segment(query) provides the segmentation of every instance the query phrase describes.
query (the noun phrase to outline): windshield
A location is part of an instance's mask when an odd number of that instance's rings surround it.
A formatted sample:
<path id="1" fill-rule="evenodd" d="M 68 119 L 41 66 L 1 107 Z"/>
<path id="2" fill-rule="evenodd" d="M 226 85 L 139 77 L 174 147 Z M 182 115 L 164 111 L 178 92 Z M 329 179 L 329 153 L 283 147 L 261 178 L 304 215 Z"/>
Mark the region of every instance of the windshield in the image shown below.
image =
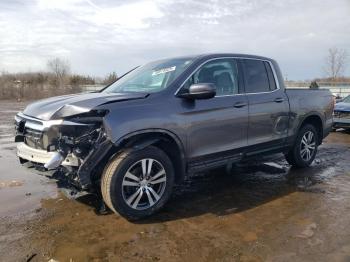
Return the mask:
<path id="1" fill-rule="evenodd" d="M 152 62 L 140 67 L 129 73 L 102 91 L 108 93 L 133 92 L 138 92 L 153 93 L 161 91 L 167 88 L 177 76 L 178 76 L 192 63 L 193 59 L 188 57 L 186 58 L 180 58 L 163 60 Z"/>
<path id="2" fill-rule="evenodd" d="M 342 102 L 349 103 L 350 103 L 350 96 L 348 96 L 344 98 Z"/>

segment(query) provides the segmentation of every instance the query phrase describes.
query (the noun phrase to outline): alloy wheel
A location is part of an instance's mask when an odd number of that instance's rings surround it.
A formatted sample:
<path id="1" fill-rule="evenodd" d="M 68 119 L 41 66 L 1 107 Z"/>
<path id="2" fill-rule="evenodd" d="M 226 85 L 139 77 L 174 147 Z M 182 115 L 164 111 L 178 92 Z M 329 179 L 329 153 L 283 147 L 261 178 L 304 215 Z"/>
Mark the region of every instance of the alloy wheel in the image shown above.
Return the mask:
<path id="1" fill-rule="evenodd" d="M 301 158 L 305 161 L 309 161 L 313 156 L 314 153 L 316 149 L 316 145 L 315 136 L 313 132 L 311 131 L 307 131 L 303 136 L 301 140 L 300 150 L 300 154 Z"/>
<path id="2" fill-rule="evenodd" d="M 122 184 L 122 192 L 123 198 L 126 204 L 130 207 L 137 210 L 143 210 L 151 207 L 155 205 L 161 198 L 164 193 L 166 185 L 166 172 L 162 164 L 158 161 L 154 159 L 149 158 L 145 158 L 138 161 L 133 164 L 127 171 L 124 176 Z"/>

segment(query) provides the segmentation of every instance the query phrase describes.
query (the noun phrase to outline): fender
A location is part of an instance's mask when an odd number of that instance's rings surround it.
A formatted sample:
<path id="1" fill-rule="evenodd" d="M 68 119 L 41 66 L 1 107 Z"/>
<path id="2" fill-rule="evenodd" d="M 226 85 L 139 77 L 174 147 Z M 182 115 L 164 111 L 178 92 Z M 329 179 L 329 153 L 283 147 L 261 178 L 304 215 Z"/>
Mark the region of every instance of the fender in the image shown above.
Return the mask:
<path id="1" fill-rule="evenodd" d="M 183 144 L 177 135 L 170 131 L 165 129 L 153 128 L 151 129 L 145 129 L 132 132 L 120 138 L 112 144 L 119 148 L 126 147 L 131 148 L 135 150 L 139 150 L 156 143 L 166 139 L 167 138 L 161 135 L 165 135 L 171 137 L 176 144 L 179 149 L 180 155 L 178 156 L 180 159 L 180 167 L 174 167 L 176 171 L 177 168 L 180 174 L 178 182 L 182 180 L 186 174 L 186 159 L 185 150 Z M 146 136 L 149 135 L 149 137 Z"/>
<path id="2" fill-rule="evenodd" d="M 298 115 L 295 121 L 297 121 L 299 125 L 292 127 L 293 133 L 291 136 L 289 136 L 286 142 L 287 146 L 289 146 L 293 145 L 297 135 L 301 127 L 304 123 L 304 122 L 308 117 L 315 116 L 319 117 L 321 121 L 322 125 L 322 135 L 324 132 L 325 123 L 324 122 L 325 116 L 321 116 L 323 115 L 319 112 L 317 111 L 312 111 L 308 113 L 303 115 Z M 321 141 L 322 141 L 323 137 L 320 137 Z"/>
<path id="3" fill-rule="evenodd" d="M 184 147 L 181 141 L 178 137 L 177 135 L 170 131 L 165 129 L 155 128 L 151 128 L 153 129 L 145 129 L 134 131 L 128 134 L 123 136 L 117 140 L 116 141 L 112 141 L 116 146 L 120 146 L 124 143 L 123 142 L 133 137 L 141 135 L 154 134 L 158 133 L 159 134 L 163 134 L 168 135 L 173 138 L 182 152 L 186 152 L 184 151 Z M 158 141 L 162 138 L 158 138 L 160 139 L 156 139 Z M 154 138 L 150 139 L 152 140 L 156 138 Z M 147 146 L 151 144 L 146 145 Z"/>
<path id="4" fill-rule="evenodd" d="M 322 132 L 325 125 L 324 121 L 325 117 L 324 114 L 322 117 L 322 114 L 316 111 L 311 111 L 313 112 L 310 112 L 302 116 L 299 122 L 298 121 L 297 131 L 299 131 L 302 125 L 307 118 L 311 116 L 318 116 L 320 119 L 322 123 Z"/>

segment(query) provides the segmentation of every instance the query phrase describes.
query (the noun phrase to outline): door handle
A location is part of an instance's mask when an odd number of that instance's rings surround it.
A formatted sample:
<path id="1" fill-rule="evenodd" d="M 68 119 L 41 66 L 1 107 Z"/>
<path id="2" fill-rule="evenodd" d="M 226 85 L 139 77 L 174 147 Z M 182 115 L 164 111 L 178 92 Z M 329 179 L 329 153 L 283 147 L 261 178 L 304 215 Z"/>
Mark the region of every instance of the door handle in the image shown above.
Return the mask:
<path id="1" fill-rule="evenodd" d="M 279 103 L 283 102 L 285 100 L 282 98 L 276 98 L 274 101 L 274 102 Z"/>
<path id="2" fill-rule="evenodd" d="M 245 102 L 236 102 L 234 105 L 235 108 L 241 108 L 247 105 L 247 103 Z"/>

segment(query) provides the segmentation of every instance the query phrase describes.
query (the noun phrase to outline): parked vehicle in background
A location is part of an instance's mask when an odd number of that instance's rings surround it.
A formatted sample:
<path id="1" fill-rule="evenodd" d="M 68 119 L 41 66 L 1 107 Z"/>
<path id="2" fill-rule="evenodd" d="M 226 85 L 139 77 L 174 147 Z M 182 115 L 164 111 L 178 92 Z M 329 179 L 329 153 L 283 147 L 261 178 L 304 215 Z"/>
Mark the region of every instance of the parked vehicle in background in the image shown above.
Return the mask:
<path id="1" fill-rule="evenodd" d="M 213 54 L 161 60 L 149 63 L 130 72 L 100 92 L 49 98 L 29 105 L 16 116 L 18 155 L 21 163 L 29 164 L 43 171 L 58 170 L 61 175 L 54 178 L 67 180 L 77 191 L 100 192 L 104 201 L 110 209 L 129 219 L 139 219 L 155 213 L 168 201 L 175 183 L 192 173 L 249 159 L 260 159 L 264 156 L 283 152 L 288 162 L 295 167 L 307 167 L 313 162 L 319 145 L 331 129 L 334 100 L 328 89 L 285 89 L 283 78 L 277 63 L 273 60 L 265 57 L 237 54 Z"/>
<path id="2" fill-rule="evenodd" d="M 334 97 L 336 101 L 336 103 L 342 102 L 343 100 L 343 98 L 338 94 L 335 96 Z"/>
<path id="3" fill-rule="evenodd" d="M 350 129 L 350 96 L 348 96 L 341 101 L 343 102 L 336 103 L 334 111 L 334 123 L 333 125 L 334 129 L 341 128 Z"/>

